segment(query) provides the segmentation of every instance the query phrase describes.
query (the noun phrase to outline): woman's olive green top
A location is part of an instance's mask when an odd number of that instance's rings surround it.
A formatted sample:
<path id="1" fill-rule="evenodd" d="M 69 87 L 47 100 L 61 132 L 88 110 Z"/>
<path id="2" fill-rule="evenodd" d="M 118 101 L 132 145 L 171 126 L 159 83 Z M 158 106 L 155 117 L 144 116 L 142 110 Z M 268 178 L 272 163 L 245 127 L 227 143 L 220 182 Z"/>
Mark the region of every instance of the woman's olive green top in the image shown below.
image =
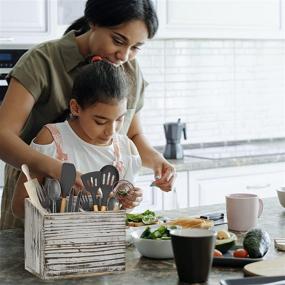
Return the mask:
<path id="1" fill-rule="evenodd" d="M 18 80 L 31 94 L 35 100 L 35 104 L 21 132 L 20 136 L 28 145 L 44 125 L 48 123 L 63 121 L 68 113 L 69 105 L 74 78 L 88 61 L 80 54 L 79 49 L 76 43 L 75 32 L 71 31 L 60 39 L 40 44 L 31 49 L 23 55 L 11 72 L 9 76 Z M 122 67 L 130 78 L 131 85 L 127 108 L 128 109 L 121 132 L 126 134 L 134 115 L 143 107 L 143 94 L 146 83 L 143 79 L 142 74 L 135 59 L 126 63 Z M 1 219 L 0 228 L 4 229 L 16 227 L 22 224 L 12 216 L 11 205 L 15 184 L 20 171 L 6 164 L 4 186 L 1 207 Z"/>

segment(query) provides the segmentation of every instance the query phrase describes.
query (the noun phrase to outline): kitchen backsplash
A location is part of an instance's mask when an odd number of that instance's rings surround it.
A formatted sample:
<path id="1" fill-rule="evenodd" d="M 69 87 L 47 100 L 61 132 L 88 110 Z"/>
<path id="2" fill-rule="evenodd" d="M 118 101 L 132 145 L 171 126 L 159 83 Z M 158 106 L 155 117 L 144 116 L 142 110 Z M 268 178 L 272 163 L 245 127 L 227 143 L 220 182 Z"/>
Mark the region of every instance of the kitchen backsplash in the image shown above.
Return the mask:
<path id="1" fill-rule="evenodd" d="M 145 95 L 145 103 L 141 116 L 145 133 L 153 145 L 158 146 L 165 144 L 163 122 L 175 121 L 179 118 L 187 124 L 188 138 L 185 142 L 182 138 L 182 143 L 224 142 L 229 141 L 285 137 L 285 41 L 279 40 L 274 41 L 270 40 L 152 40 L 143 48 L 138 57 L 145 78 L 149 83 Z"/>

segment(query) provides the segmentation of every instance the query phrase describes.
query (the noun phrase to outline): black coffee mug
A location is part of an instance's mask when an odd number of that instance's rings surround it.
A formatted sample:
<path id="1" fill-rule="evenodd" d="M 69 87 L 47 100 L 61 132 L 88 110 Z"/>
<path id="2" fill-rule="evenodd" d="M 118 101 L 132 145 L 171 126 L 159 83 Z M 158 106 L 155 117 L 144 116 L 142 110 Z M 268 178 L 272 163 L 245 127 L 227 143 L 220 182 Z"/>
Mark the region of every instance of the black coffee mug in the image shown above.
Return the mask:
<path id="1" fill-rule="evenodd" d="M 171 237 L 174 256 L 176 266 L 178 275 L 181 282 L 188 283 L 202 283 L 207 282 L 210 271 L 212 264 L 214 248 L 215 246 L 216 234 L 214 231 L 205 229 L 179 229 L 171 231 Z"/>

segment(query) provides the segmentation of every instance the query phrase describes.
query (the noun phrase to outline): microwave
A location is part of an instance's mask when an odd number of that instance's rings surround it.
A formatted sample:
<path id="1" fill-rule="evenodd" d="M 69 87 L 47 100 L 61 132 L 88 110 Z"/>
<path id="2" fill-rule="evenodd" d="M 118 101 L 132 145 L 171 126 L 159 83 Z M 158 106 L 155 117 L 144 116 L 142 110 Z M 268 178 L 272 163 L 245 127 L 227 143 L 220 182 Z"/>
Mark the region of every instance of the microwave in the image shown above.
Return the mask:
<path id="1" fill-rule="evenodd" d="M 3 43 L 0 48 L 0 101 L 2 101 L 6 93 L 8 87 L 8 83 L 6 79 L 6 77 L 13 68 L 19 59 L 28 49 L 32 47 L 32 45 L 22 44 L 10 44 L 4 45 Z"/>

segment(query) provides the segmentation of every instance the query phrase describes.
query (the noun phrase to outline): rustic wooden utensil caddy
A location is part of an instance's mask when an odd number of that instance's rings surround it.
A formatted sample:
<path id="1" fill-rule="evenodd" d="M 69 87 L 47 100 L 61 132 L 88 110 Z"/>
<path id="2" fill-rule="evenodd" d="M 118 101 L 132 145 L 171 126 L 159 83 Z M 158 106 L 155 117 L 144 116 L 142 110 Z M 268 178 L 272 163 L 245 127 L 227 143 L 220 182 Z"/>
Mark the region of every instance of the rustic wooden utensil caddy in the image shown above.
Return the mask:
<path id="1" fill-rule="evenodd" d="M 42 279 L 46 280 L 51 279 L 61 279 L 90 276 L 108 273 L 120 272 L 125 270 L 126 244 L 125 217 L 125 210 L 116 211 L 96 212 L 51 213 L 47 213 L 42 209 L 35 207 L 28 198 L 25 201 L 25 269 Z"/>

